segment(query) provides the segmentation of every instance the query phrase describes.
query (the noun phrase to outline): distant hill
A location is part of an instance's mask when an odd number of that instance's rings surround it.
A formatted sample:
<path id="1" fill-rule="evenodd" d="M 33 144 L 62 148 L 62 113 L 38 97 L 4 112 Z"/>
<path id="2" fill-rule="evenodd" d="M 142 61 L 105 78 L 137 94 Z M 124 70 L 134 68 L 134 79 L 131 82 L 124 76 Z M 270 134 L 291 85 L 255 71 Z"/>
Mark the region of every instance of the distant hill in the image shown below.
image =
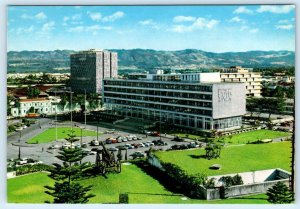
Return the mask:
<path id="1" fill-rule="evenodd" d="M 119 50 L 113 49 L 110 51 L 114 51 L 118 53 L 119 67 L 120 70 L 136 71 L 141 70 L 146 70 L 148 71 L 154 68 L 171 69 L 206 69 L 226 67 L 236 65 L 240 65 L 244 67 L 267 67 L 294 66 L 295 62 L 295 53 L 291 51 L 259 51 L 237 52 L 213 53 L 194 49 L 190 49 L 175 51 L 161 51 L 146 49 Z M 69 66 L 70 64 L 69 55 L 76 51 L 68 50 L 57 50 L 53 51 L 22 51 L 18 52 L 14 51 L 10 51 L 7 53 L 8 61 L 8 72 L 69 72 Z"/>

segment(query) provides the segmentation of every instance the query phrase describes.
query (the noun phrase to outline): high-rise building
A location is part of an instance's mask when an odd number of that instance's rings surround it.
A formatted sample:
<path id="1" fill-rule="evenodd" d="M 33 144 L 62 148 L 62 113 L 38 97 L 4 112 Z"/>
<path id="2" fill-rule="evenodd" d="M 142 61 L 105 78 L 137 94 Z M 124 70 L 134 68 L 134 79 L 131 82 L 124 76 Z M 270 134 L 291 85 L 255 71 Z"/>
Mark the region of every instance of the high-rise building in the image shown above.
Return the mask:
<path id="1" fill-rule="evenodd" d="M 257 72 L 251 72 L 254 70 L 251 68 L 243 68 L 240 66 L 233 66 L 229 68 L 224 68 L 220 70 L 221 80 L 224 82 L 244 82 L 246 86 L 246 96 L 253 96 L 257 97 L 261 96 L 261 91 L 262 87 L 261 84 L 262 78 L 261 73 Z"/>
<path id="2" fill-rule="evenodd" d="M 121 79 L 105 78 L 103 84 L 103 100 L 108 114 L 127 117 L 132 117 L 148 119 L 154 121 L 164 121 L 179 126 L 197 130 L 228 130 L 238 128 L 242 126 L 242 117 L 246 112 L 245 106 L 246 102 L 245 83 L 233 82 L 226 83 L 221 81 L 219 73 L 193 73 L 191 74 L 175 74 L 147 75 L 147 78 L 141 79 Z"/>
<path id="3" fill-rule="evenodd" d="M 101 93 L 102 87 L 102 82 L 104 78 L 113 78 L 117 77 L 118 62 L 117 53 L 104 50 L 100 50 L 90 49 L 92 50 L 82 51 L 70 55 L 71 67 L 70 84 L 73 92 L 78 93 L 84 93 L 85 91 L 88 93 Z"/>

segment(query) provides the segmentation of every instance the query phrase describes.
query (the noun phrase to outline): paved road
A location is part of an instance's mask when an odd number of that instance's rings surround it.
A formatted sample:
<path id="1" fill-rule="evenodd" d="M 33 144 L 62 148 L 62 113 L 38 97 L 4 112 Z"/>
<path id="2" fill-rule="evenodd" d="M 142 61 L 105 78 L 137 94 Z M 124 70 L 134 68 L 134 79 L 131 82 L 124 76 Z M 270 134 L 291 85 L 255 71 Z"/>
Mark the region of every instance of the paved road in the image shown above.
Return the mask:
<path id="1" fill-rule="evenodd" d="M 21 139 L 20 137 L 20 133 L 16 133 L 8 137 L 7 150 L 7 158 L 9 159 L 18 157 L 18 151 L 19 147 L 14 145 L 21 145 L 21 158 L 31 158 L 42 161 L 47 164 L 51 164 L 55 162 L 61 163 L 62 162 L 55 157 L 58 154 L 59 150 L 47 150 L 52 145 L 57 145 L 62 146 L 66 142 L 63 138 L 49 143 L 33 144 L 26 144 L 27 140 L 39 134 L 47 129 L 51 127 L 55 127 L 54 123 L 51 119 L 47 119 L 43 118 L 38 120 L 39 122 L 21 131 Z M 105 141 L 107 138 L 112 137 L 116 138 L 118 136 L 127 136 L 130 134 L 134 134 L 138 137 L 142 138 L 142 140 L 132 141 L 106 145 L 107 148 L 128 144 L 145 142 L 159 139 L 160 137 L 147 136 L 147 137 L 143 134 L 137 134 L 123 130 L 116 130 L 116 133 L 112 134 L 104 134 L 98 137 L 100 141 Z M 178 142 L 172 141 L 173 136 L 169 135 L 165 136 L 163 135 L 161 139 L 169 144 L 166 146 L 154 146 L 155 149 L 161 148 L 165 150 L 169 148 L 175 144 L 186 144 L 189 142 Z M 128 159 L 131 159 L 130 154 L 136 151 L 145 151 L 149 149 L 149 147 L 144 147 L 146 148 L 128 149 Z M 88 137 L 83 137 L 83 141 L 89 144 L 92 140 L 98 138 L 95 136 L 86 136 Z M 96 155 L 89 155 L 83 160 L 86 161 L 95 162 Z M 96 131 L 98 126 L 92 125 L 87 125 L 86 127 L 87 129 Z M 99 132 L 104 133 L 108 129 L 114 127 L 99 127 Z M 76 121 L 76 125 L 82 127 L 86 126 L 84 124 L 78 123 Z M 88 144 L 87 150 L 88 149 L 94 148 L 89 145 Z M 123 151 L 123 160 L 125 157 L 125 151 Z M 63 126 L 71 124 L 62 124 Z"/>

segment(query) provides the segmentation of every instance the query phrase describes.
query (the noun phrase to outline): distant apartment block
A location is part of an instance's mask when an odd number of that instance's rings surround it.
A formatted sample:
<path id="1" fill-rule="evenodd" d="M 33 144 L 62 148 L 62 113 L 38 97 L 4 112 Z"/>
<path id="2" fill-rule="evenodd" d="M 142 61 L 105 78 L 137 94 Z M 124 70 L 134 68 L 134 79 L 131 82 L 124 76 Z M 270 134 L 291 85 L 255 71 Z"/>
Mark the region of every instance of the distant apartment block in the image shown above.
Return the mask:
<path id="1" fill-rule="evenodd" d="M 167 122 L 171 124 L 192 129 L 209 131 L 212 130 L 226 130 L 238 128 L 242 125 L 242 115 L 246 113 L 245 106 L 246 100 L 245 87 L 245 83 L 235 82 L 226 83 L 221 81 L 219 73 L 195 73 L 191 74 L 149 74 L 143 79 L 123 79 L 105 78 L 103 82 L 103 99 L 106 110 L 109 114 L 127 117 L 132 117 L 148 119 L 154 121 L 160 121 Z"/>
<path id="2" fill-rule="evenodd" d="M 243 68 L 240 66 L 233 66 L 229 68 L 224 68 L 220 70 L 221 80 L 224 82 L 244 82 L 246 87 L 246 94 L 249 98 L 249 96 L 253 96 L 257 97 L 261 96 L 261 88 L 262 90 L 261 84 L 262 78 L 261 73 L 256 72 L 252 72 L 253 68 Z"/>
<path id="3" fill-rule="evenodd" d="M 85 91 L 88 93 L 101 93 L 102 86 L 102 82 L 104 78 L 112 78 L 117 77 L 118 62 L 117 53 L 103 50 L 98 50 L 90 49 L 92 50 L 82 51 L 70 55 L 71 63 L 71 70 L 70 83 L 72 90 L 76 93 L 84 93 Z"/>

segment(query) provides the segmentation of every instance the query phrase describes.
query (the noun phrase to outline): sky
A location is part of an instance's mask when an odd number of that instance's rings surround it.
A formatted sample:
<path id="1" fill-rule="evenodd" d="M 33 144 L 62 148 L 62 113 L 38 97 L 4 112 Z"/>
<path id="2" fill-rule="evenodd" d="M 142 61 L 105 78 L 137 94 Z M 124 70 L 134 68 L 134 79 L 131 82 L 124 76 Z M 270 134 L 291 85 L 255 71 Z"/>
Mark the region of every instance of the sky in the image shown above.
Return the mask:
<path id="1" fill-rule="evenodd" d="M 239 52 L 255 50 L 288 50 L 295 51 L 295 5 L 248 5 L 222 6 L 217 6 L 7 6 L 7 51 L 38 50 L 84 50 L 93 48 L 98 49 L 131 49 L 136 48 L 160 50 L 171 50 L 196 49 L 213 52 Z"/>

